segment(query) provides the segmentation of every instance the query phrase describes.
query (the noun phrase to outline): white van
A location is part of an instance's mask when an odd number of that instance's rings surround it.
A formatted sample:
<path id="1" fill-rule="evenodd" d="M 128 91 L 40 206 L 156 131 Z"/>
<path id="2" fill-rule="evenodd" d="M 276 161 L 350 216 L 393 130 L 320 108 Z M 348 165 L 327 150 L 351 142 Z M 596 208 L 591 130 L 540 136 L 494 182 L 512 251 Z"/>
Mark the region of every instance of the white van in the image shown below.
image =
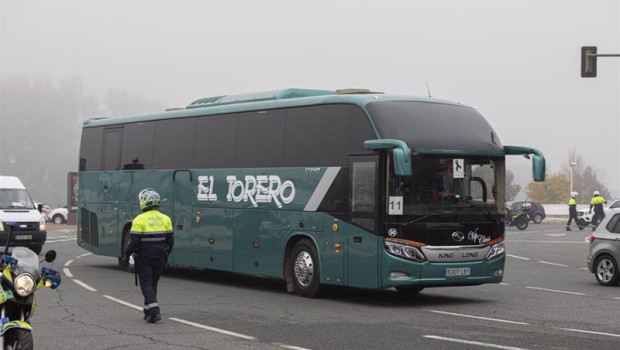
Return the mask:
<path id="1" fill-rule="evenodd" d="M 12 237 L 10 243 L 10 247 L 19 246 L 28 247 L 36 253 L 40 253 L 45 242 L 47 234 L 45 224 L 45 219 L 41 213 L 41 208 L 36 208 L 24 185 L 16 176 L 0 176 L 0 253 L 4 253 L 6 245 L 8 233 L 7 228 L 3 223 L 10 222 L 14 222 L 20 225 L 13 229 Z"/>

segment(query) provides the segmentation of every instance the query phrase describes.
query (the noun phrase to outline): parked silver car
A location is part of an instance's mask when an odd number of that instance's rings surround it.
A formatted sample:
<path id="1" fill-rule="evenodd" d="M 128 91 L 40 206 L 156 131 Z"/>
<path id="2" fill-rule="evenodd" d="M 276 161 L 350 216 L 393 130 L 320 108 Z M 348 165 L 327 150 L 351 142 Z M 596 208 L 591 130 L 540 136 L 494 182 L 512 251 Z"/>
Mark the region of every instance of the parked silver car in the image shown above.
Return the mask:
<path id="1" fill-rule="evenodd" d="M 618 262 L 620 261 L 620 209 L 609 210 L 607 215 L 592 234 L 589 239 L 590 243 L 587 259 L 588 270 L 593 273 L 600 284 L 607 286 L 617 285 L 620 279 Z"/>

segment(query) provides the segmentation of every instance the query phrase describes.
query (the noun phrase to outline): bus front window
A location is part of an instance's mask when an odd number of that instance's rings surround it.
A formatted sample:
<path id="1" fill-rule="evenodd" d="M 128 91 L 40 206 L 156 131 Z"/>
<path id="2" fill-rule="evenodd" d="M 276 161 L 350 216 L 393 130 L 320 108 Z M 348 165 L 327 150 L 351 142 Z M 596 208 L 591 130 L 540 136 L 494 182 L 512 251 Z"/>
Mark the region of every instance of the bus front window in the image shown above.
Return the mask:
<path id="1" fill-rule="evenodd" d="M 388 184 L 389 196 L 392 201 L 399 201 L 402 205 L 402 212 L 387 209 L 390 215 L 422 215 L 434 212 L 470 212 L 472 207 L 481 207 L 498 212 L 502 212 L 504 199 L 503 193 L 504 183 L 504 161 L 500 158 L 470 157 L 454 158 L 430 156 L 417 156 L 412 159 L 413 176 L 395 176 L 393 169 L 389 169 Z"/>

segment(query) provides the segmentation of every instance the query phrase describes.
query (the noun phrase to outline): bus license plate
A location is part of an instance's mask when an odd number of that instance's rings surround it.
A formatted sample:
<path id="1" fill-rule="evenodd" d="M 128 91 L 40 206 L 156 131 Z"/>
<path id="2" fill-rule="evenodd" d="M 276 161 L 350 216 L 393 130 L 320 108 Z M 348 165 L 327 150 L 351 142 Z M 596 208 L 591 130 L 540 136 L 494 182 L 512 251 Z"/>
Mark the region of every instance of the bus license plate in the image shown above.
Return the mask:
<path id="1" fill-rule="evenodd" d="M 445 271 L 445 277 L 460 276 L 469 276 L 471 272 L 470 267 L 465 267 L 467 268 L 446 268 Z"/>
<path id="2" fill-rule="evenodd" d="M 32 239 L 32 235 L 18 235 L 14 238 L 17 240 L 30 240 Z"/>

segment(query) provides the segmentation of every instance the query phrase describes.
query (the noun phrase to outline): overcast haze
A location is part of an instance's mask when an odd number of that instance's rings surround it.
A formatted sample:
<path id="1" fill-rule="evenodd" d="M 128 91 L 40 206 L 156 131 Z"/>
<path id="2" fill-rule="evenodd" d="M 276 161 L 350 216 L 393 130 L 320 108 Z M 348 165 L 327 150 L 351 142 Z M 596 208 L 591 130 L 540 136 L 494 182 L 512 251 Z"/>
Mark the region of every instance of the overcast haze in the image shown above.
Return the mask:
<path id="1" fill-rule="evenodd" d="M 573 146 L 616 198 L 620 193 L 620 58 L 599 58 L 597 79 L 580 78 L 580 46 L 597 45 L 599 53 L 620 53 L 620 9 L 618 0 L 508 0 L 348 1 L 270 1 L 50 1 L 0 0 L 1 22 L 0 73 L 2 77 L 18 74 L 34 78 L 44 76 L 56 80 L 71 77 L 81 77 L 86 94 L 102 99 L 107 91 L 118 89 L 159 103 L 166 107 L 181 107 L 200 97 L 279 89 L 290 87 L 332 89 L 356 87 L 401 94 L 427 95 L 427 82 L 433 97 L 459 101 L 477 108 L 494 127 L 504 145 L 520 145 L 536 147 L 545 153 L 549 173 L 560 171 Z M 508 161 L 517 181 L 523 185 L 531 180 L 530 162 L 520 158 Z M 33 131 L 15 130 L 11 132 L 46 132 L 43 125 Z"/>

